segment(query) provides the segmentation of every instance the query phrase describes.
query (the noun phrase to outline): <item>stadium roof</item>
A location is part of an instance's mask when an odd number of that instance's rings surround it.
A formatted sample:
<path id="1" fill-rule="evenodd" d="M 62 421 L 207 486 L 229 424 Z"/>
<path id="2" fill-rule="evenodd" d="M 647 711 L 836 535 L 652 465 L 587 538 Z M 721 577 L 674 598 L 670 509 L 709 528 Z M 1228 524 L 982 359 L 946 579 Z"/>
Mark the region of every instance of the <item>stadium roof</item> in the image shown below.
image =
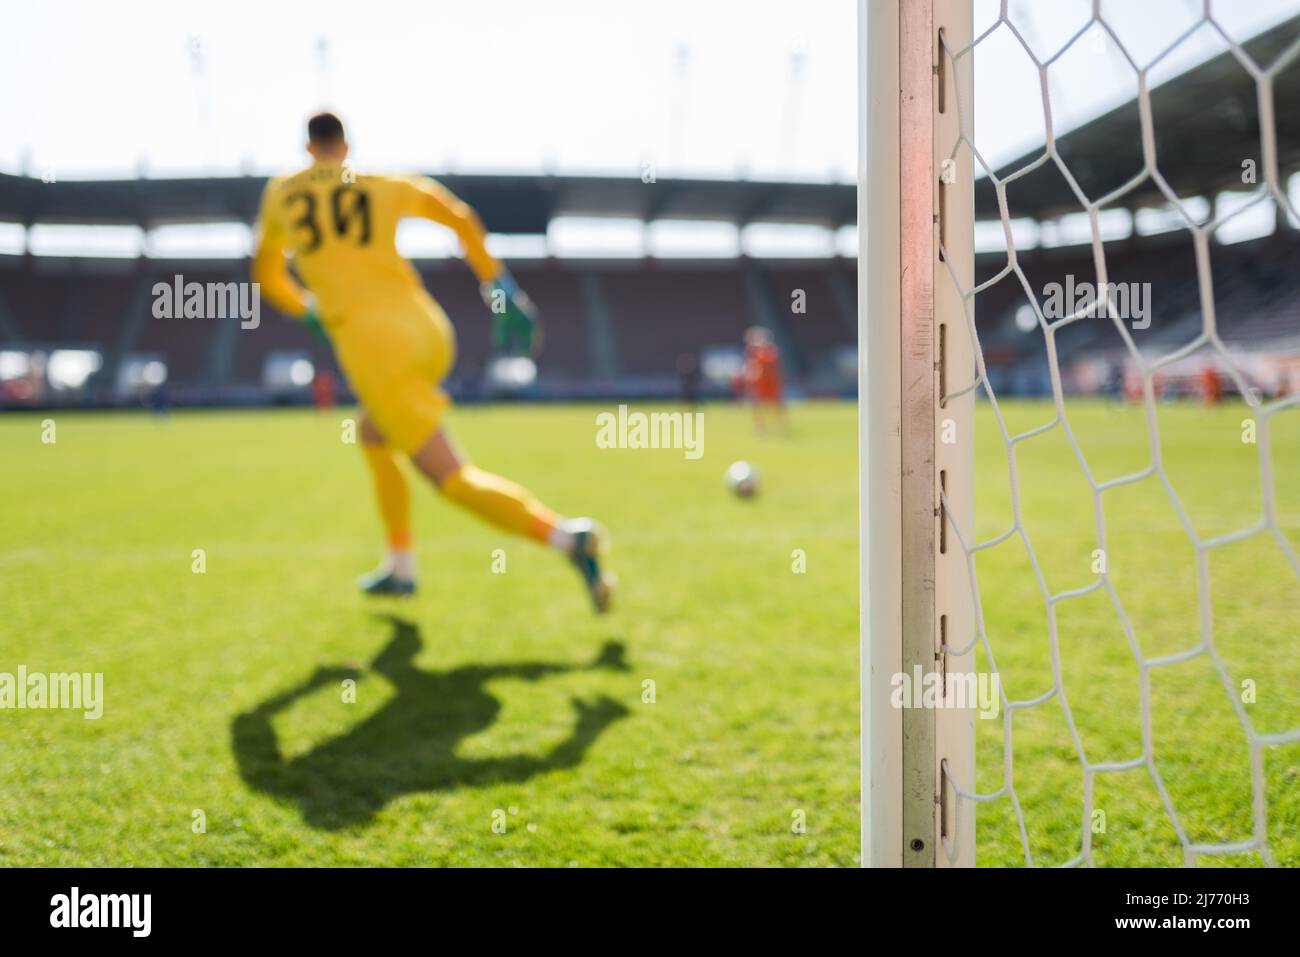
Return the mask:
<path id="1" fill-rule="evenodd" d="M 1258 95 L 1255 79 L 1229 50 L 1159 85 L 1150 92 L 1157 168 L 1179 197 L 1212 195 L 1226 189 L 1243 189 L 1243 160 L 1254 160 L 1258 182 L 1263 182 Z M 1139 108 L 1135 98 L 1057 138 L 1058 153 L 1090 200 L 1100 199 L 1132 180 L 1143 168 Z M 1010 216 L 1045 220 L 1082 208 L 1056 164 L 1049 162 L 1007 186 Z M 1300 109 L 1300 60 L 1298 56 L 1274 77 L 1273 93 L 1278 169 L 1283 178 L 1300 169 L 1300 125 L 1290 121 Z M 1300 37 L 1300 16 L 1293 17 L 1263 32 L 1241 45 L 1254 63 L 1265 70 Z M 1166 201 L 1150 177 L 1117 202 L 1128 208 L 1163 205 Z M 997 218 L 996 195 L 985 177 L 976 186 L 976 218 Z M 1041 148 L 1002 165 L 995 173 L 1002 179 L 1044 155 Z"/>
<path id="2" fill-rule="evenodd" d="M 647 184 L 638 177 L 538 175 L 474 175 L 448 174 L 437 178 L 476 209 L 492 232 L 542 234 L 556 216 L 594 216 L 639 219 L 717 220 L 742 225 L 753 222 L 800 223 L 839 227 L 856 222 L 855 186 L 848 184 L 833 184 L 691 179 L 661 179 Z M 127 224 L 149 228 L 164 224 L 233 221 L 253 222 L 265 177 L 241 177 L 44 182 L 36 178 L 0 174 L 0 220 L 28 223 Z"/>

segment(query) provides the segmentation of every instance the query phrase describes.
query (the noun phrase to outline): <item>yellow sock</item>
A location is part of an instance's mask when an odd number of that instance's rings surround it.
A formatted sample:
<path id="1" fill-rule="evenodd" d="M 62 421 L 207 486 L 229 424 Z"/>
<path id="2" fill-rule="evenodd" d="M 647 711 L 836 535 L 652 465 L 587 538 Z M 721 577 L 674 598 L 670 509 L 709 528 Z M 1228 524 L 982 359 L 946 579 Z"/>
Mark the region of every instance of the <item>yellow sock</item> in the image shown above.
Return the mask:
<path id="1" fill-rule="evenodd" d="M 394 550 L 408 550 L 412 544 L 410 496 L 407 480 L 400 467 L 396 453 L 387 446 L 365 443 L 362 448 L 372 474 L 377 502 L 386 533 L 389 547 Z"/>
<path id="2" fill-rule="evenodd" d="M 447 498 L 476 513 L 489 522 L 512 533 L 532 538 L 545 543 L 559 520 L 557 515 L 543 505 L 527 490 L 504 478 L 484 471 L 472 465 L 465 465 L 442 482 L 440 489 Z"/>

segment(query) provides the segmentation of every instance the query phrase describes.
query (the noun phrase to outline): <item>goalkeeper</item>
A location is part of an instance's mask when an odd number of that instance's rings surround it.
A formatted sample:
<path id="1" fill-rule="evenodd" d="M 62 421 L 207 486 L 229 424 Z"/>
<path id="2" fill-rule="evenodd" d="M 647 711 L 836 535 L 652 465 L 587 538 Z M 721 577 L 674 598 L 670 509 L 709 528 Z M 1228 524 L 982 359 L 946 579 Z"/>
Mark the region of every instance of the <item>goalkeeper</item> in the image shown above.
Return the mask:
<path id="1" fill-rule="evenodd" d="M 455 333 L 443 310 L 425 289 L 416 270 L 396 251 L 395 234 L 400 219 L 417 216 L 451 228 L 459 238 L 493 316 L 495 347 L 506 353 L 533 354 L 541 342 L 535 307 L 485 246 L 485 230 L 473 211 L 439 184 L 428 178 L 358 175 L 345 162 L 349 150 L 340 119 L 324 112 L 309 119 L 307 149 L 315 162 L 299 173 L 269 181 L 262 199 L 253 274 L 267 300 L 285 314 L 302 319 L 322 338 L 328 337 L 362 407 L 359 429 L 389 547 L 380 569 L 360 579 L 361 590 L 371 594 L 411 595 L 416 585 L 409 488 L 399 460 L 404 455 L 452 501 L 501 528 L 556 548 L 576 566 L 598 611 L 607 610 L 613 580 L 601 570 L 598 529 L 589 518 L 564 519 L 516 484 L 472 465 L 449 434 L 444 421 L 451 401 L 440 386 L 455 361 Z M 290 256 L 306 290 L 288 271 Z"/>

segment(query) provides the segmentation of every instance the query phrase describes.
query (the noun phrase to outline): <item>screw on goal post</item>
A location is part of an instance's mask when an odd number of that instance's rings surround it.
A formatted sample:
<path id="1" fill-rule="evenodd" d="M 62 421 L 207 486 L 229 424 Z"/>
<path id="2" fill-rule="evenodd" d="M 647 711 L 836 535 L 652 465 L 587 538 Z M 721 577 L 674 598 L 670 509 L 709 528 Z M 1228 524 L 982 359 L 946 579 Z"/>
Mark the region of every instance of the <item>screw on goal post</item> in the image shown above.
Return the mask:
<path id="1" fill-rule="evenodd" d="M 974 712 L 968 707 L 919 707 L 923 680 L 940 681 L 974 670 L 972 601 L 962 549 L 947 547 L 949 522 L 964 530 L 973 514 L 973 390 L 949 396 L 949 385 L 968 376 L 974 362 L 965 329 L 968 304 L 958 290 L 973 286 L 973 171 L 969 151 L 943 153 L 943 144 L 958 143 L 962 112 L 970 120 L 971 59 L 951 55 L 972 43 L 971 0 L 860 0 L 859 340 L 863 355 L 859 368 L 862 562 L 862 725 L 863 863 L 870 866 L 969 866 L 974 864 L 974 805 L 959 799 L 952 781 L 971 787 L 974 775 Z M 899 701 L 900 684 L 910 687 L 911 696 Z"/>

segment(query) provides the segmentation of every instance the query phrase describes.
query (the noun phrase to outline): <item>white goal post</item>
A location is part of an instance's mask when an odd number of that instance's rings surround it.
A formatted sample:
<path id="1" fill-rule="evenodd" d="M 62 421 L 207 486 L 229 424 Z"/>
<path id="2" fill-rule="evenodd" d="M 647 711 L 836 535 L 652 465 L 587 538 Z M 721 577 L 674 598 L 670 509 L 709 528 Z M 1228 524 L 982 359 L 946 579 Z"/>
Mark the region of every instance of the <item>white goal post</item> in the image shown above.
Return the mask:
<path id="1" fill-rule="evenodd" d="M 864 575 L 862 617 L 863 863 L 872 866 L 935 866 L 974 862 L 974 807 L 943 786 L 947 775 L 971 780 L 974 744 L 973 711 L 893 707 L 890 699 L 895 674 L 973 672 L 970 603 L 963 553 L 948 543 L 942 498 L 967 522 L 972 514 L 973 442 L 939 442 L 942 429 L 971 436 L 974 393 L 944 402 L 948 369 L 968 370 L 972 365 L 960 298 L 952 284 L 937 281 L 941 270 L 952 268 L 968 289 L 973 283 L 973 183 L 969 153 L 950 159 L 940 151 L 958 139 L 957 78 L 939 67 L 940 30 L 949 46 L 961 49 L 971 42 L 971 0 L 860 0 L 859 324 L 861 420 L 860 463 L 864 495 L 860 515 Z M 971 71 L 969 56 L 958 69 Z"/>
<path id="2" fill-rule="evenodd" d="M 1138 63 L 1096 0 L 1090 17 L 1053 52 L 1034 53 L 1002 0 L 997 19 L 975 38 L 973 0 L 859 0 L 859 425 L 861 589 L 862 862 L 865 866 L 938 867 L 976 865 L 976 807 L 1007 814 L 984 834 L 981 856 L 997 845 L 989 836 L 1015 834 L 1021 847 L 983 860 L 1082 865 L 1241 857 L 1270 866 L 1300 862 L 1300 840 L 1284 826 L 1300 806 L 1300 793 L 1274 756 L 1300 744 L 1299 549 L 1295 468 L 1300 410 L 1300 327 L 1281 329 L 1272 300 L 1225 297 L 1259 285 L 1250 256 L 1292 262 L 1300 221 L 1291 187 L 1300 184 L 1296 139 L 1280 134 L 1274 90 L 1293 91 L 1300 54 L 1300 16 L 1242 43 L 1224 26 L 1212 0 L 1196 6 L 1189 26 L 1152 58 Z M 1259 179 L 1169 182 L 1158 149 L 1151 90 L 1170 53 L 1202 28 L 1224 47 L 1218 63 L 1240 66 L 1235 105 L 1255 100 L 1258 133 L 1225 135 Z M 1082 187 L 1057 146 L 1047 71 L 1091 30 L 1133 68 L 1137 170 L 1117 185 Z M 993 168 L 974 146 L 974 50 L 998 31 L 1012 34 L 1039 77 L 1045 144 L 1011 169 Z M 1086 531 L 1067 543 L 1071 570 L 1091 556 L 1091 570 L 1047 575 L 1023 514 L 1019 446 L 1050 431 L 1080 493 L 1079 507 L 1055 505 L 1053 517 L 1082 518 Z M 1006 188 L 1039 168 L 1058 177 L 1088 224 L 1090 238 L 1046 265 L 1018 256 Z M 1156 279 L 1179 294 L 1151 308 L 1142 326 L 1118 310 L 1113 277 L 1134 266 L 1139 210 L 1169 212 L 1190 252 Z M 1141 548 L 1176 547 L 1191 565 L 1187 595 L 1128 588 L 1146 556 L 1108 554 L 1124 523 L 1107 510 L 1141 487 L 1161 497 L 1162 518 L 1141 529 Z M 1022 334 L 1041 346 L 1041 385 L 1017 393 L 990 375 L 998 335 L 1012 309 L 976 298 L 1006 278 L 1024 295 Z M 982 541 L 976 536 L 976 401 L 990 449 L 1002 445 L 1009 523 Z M 1075 433 L 1091 409 L 1105 412 L 1104 428 L 1136 421 L 1144 464 L 1098 467 Z M 998 622 L 989 609 L 1020 603 L 993 549 L 1012 541 L 1033 573 L 1027 590 L 1042 599 L 1042 625 Z M 1209 484 L 1216 522 L 1202 524 L 1185 503 L 1208 493 L 1170 478 L 1178 458 L 1179 479 L 1237 455 L 1239 486 L 1254 493 L 1220 505 L 1221 486 Z M 1066 679 L 1058 614 L 1065 620 L 1091 595 L 1106 614 L 1087 620 L 1069 653 L 1113 640 L 1122 651 L 1104 662 L 1097 651 Z M 1169 736 L 1181 724 L 1211 727 L 1200 689 L 1214 692 L 1215 745 L 1233 737 L 1234 757 L 1224 749 L 1192 774 L 1189 747 Z M 1099 291 L 1080 306 L 1044 308 L 1051 269 L 1078 269 L 1085 262 Z M 1240 210 L 1271 205 L 1278 218 L 1274 232 L 1233 253 L 1220 231 Z M 1005 247 L 975 260 L 976 177 L 993 194 Z M 1010 637 L 1032 648 L 1039 672 L 1007 692 L 992 650 Z M 1080 409 L 1067 396 L 1103 394 L 1080 383 L 1084 358 L 1123 372 L 1122 396 Z M 980 725 L 983 787 L 976 787 L 976 683 L 988 677 L 1001 708 L 1001 722 Z M 1040 400 L 1047 421 L 1016 433 L 1007 424 L 1016 394 Z M 1098 222 L 1111 209 L 1129 215 L 1129 252 L 1108 246 Z M 1026 766 L 1017 782 L 1012 716 L 1023 720 L 1026 761 L 1049 750 L 1059 769 Z M 1120 778 L 1146 788 L 1125 824 L 1107 832 L 1107 814 L 1121 815 Z M 1157 405 L 1186 392 L 1176 381 L 1201 381 L 1203 405 L 1171 412 Z M 1180 94 L 1195 106 L 1224 80 L 1216 67 Z M 1262 595 L 1273 616 L 1266 627 L 1230 614 Z M 1210 554 L 1237 592 L 1217 607 L 1211 587 Z M 1058 351 L 1058 338 L 1084 332 L 1109 336 L 1105 355 L 1089 337 L 1076 352 Z M 1042 853 L 1042 810 L 1057 801 L 1052 853 Z M 1272 684 L 1270 707 L 1254 707 L 1259 676 Z M 1186 617 L 1152 640 L 1152 623 L 1185 611 Z M 1211 260 L 1237 272 L 1217 291 Z M 1102 695 L 1121 668 L 1126 697 Z M 1174 673 L 1188 683 L 1174 705 L 1168 702 Z M 1060 724 L 1033 730 L 1045 704 Z M 1227 389 L 1233 395 L 1227 416 L 1210 411 Z M 1192 468 L 1187 435 L 1205 430 Z M 1216 204 L 1229 191 L 1248 195 L 1245 205 Z M 1164 436 L 1178 434 L 1183 445 L 1166 459 Z M 1242 543 L 1268 548 L 1266 570 Z M 1168 325 L 1146 335 L 1151 310 Z M 1041 783 L 1068 774 L 1068 792 Z M 1066 487 L 1061 470 L 1038 488 Z M 976 559 L 992 572 L 981 591 Z M 1189 213 L 1190 200 L 1203 200 L 1207 214 Z M 1232 797 L 1220 807 L 1211 800 L 1220 789 Z M 1047 220 L 1062 203 L 1039 206 Z"/>

